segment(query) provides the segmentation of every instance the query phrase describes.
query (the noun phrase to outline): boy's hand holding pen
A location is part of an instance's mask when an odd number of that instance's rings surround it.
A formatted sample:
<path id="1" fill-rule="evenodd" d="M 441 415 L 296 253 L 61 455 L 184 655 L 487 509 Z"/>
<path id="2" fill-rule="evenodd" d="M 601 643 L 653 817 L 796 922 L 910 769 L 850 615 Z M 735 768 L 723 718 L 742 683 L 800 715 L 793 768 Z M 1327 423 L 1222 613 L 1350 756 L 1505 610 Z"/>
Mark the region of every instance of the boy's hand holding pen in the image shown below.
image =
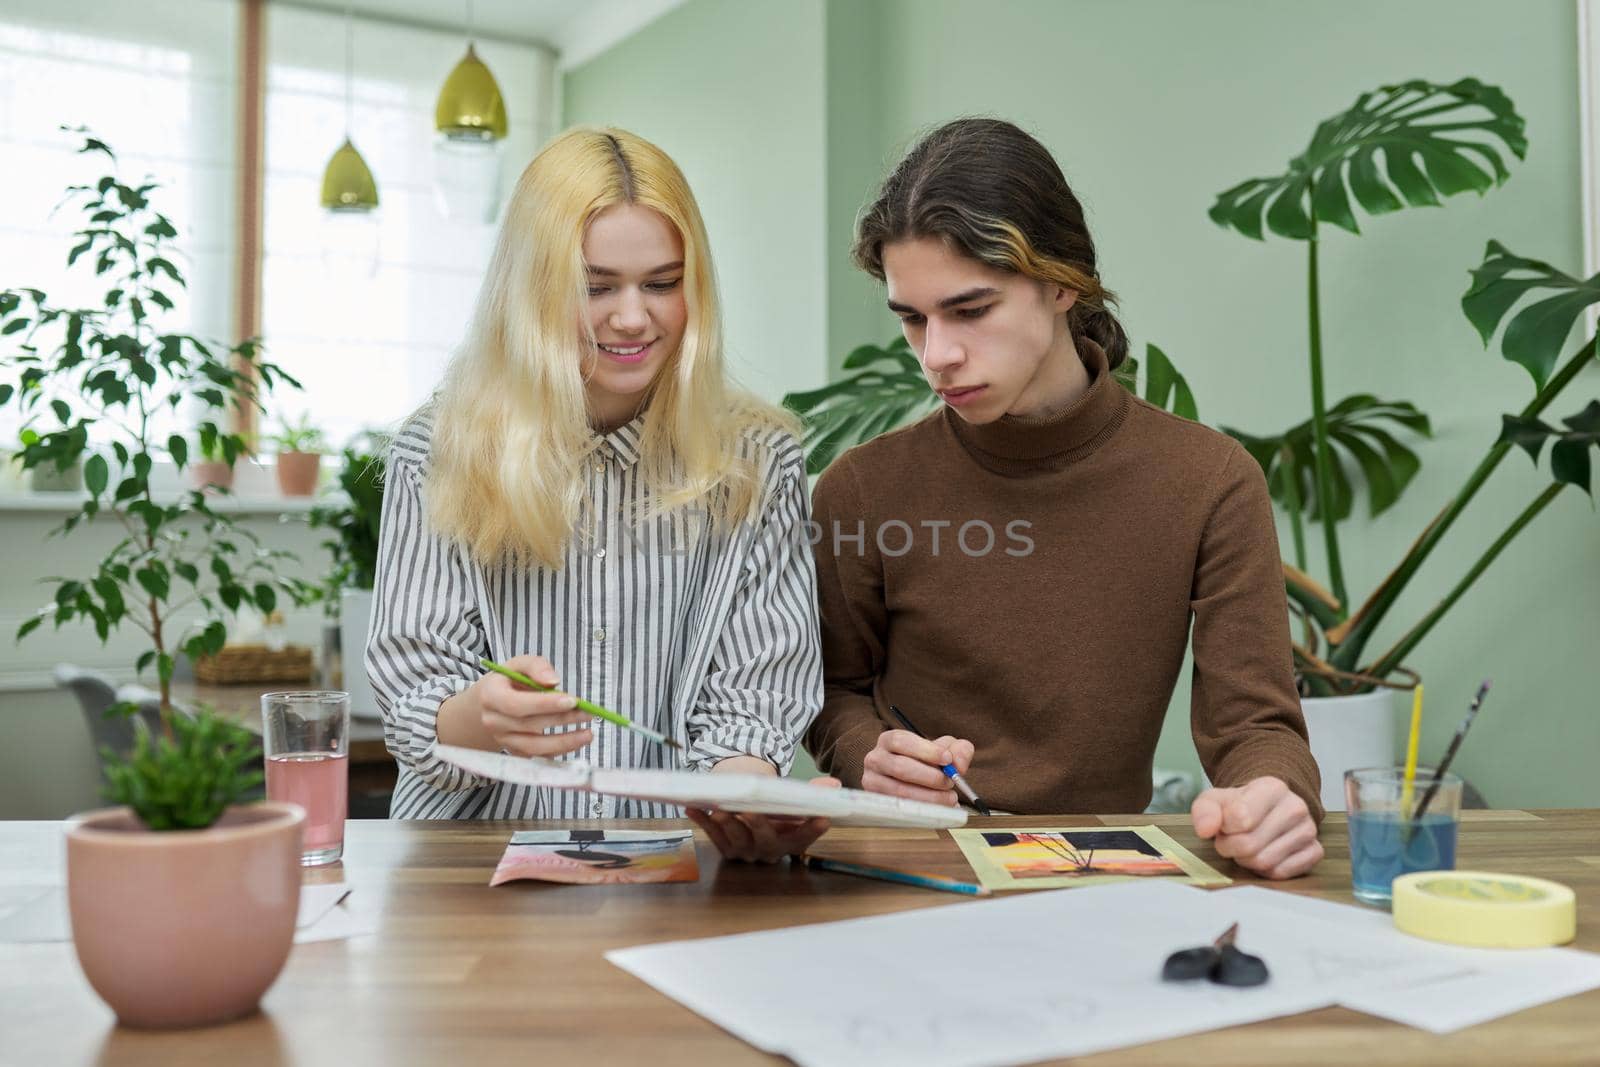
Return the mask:
<path id="1" fill-rule="evenodd" d="M 890 710 L 905 729 L 880 733 L 876 747 L 868 753 L 864 761 L 862 787 L 867 790 L 920 801 L 956 806 L 958 793 L 980 814 L 989 815 L 990 811 L 963 777 L 976 751 L 970 741 L 949 736 L 929 740 L 922 735 L 899 708 L 892 705 Z"/>

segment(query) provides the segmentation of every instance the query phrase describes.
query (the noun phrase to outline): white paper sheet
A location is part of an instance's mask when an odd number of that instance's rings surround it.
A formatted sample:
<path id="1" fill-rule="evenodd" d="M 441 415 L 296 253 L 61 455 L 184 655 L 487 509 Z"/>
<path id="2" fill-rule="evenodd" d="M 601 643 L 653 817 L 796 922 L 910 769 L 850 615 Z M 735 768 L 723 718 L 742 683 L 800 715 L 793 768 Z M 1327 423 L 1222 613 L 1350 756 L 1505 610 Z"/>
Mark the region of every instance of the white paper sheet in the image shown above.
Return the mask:
<path id="1" fill-rule="evenodd" d="M 70 940 L 64 892 L 57 886 L 35 886 L 31 887 L 8 887 L 0 897 L 0 943 L 23 943 L 48 942 Z"/>
<path id="2" fill-rule="evenodd" d="M 1339 1002 L 1349 1008 L 1436 1033 L 1446 1033 L 1600 987 L 1600 955 L 1566 948 L 1514 950 L 1469 948 L 1421 941 L 1395 931 L 1389 912 L 1344 905 L 1253 886 L 1227 890 L 1225 895 L 1245 894 L 1264 904 L 1323 922 L 1366 925 L 1426 947 L 1430 954 L 1457 967 L 1452 973 L 1434 980 L 1353 990 L 1342 995 Z"/>
<path id="3" fill-rule="evenodd" d="M 66 942 L 71 940 L 70 921 L 65 890 L 59 886 L 8 887 L 0 899 L 0 943 Z M 375 932 L 379 916 L 355 906 L 356 897 L 345 883 L 302 886 L 295 939 L 297 943 L 347 938 Z"/>
<path id="4" fill-rule="evenodd" d="M 1212 891 L 1157 881 L 1054 891 L 755 934 L 640 947 L 607 953 L 607 959 L 757 1047 L 790 1056 L 803 1065 L 937 1065 L 1020 1064 L 1149 1042 L 1354 1001 L 1379 988 L 1416 987 L 1462 975 L 1462 961 L 1449 948 L 1407 937 L 1363 914 L 1316 913 L 1276 904 L 1272 892 Z M 1175 949 L 1207 944 L 1237 920 L 1240 948 L 1265 958 L 1273 976 L 1265 986 L 1240 990 L 1205 983 L 1161 982 L 1161 963 Z"/>

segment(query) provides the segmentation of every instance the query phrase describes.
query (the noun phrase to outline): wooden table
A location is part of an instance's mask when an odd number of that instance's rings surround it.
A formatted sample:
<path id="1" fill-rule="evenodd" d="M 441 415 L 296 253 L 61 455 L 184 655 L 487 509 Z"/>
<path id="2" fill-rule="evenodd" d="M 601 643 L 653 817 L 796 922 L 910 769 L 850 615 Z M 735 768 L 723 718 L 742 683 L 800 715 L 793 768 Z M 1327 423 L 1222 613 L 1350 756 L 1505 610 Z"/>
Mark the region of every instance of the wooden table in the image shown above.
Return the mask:
<path id="1" fill-rule="evenodd" d="M 382 907 L 382 929 L 373 937 L 298 946 L 256 1017 L 207 1030 L 173 1033 L 124 1031 L 85 984 L 69 944 L 0 945 L 0 1062 L 23 1064 L 329 1064 L 626 1063 L 721 1064 L 777 1062 L 603 960 L 603 950 L 658 941 L 744 932 L 960 902 L 959 896 L 787 866 L 721 865 L 707 842 L 700 840 L 701 879 L 696 885 L 564 886 L 524 882 L 489 889 L 486 882 L 512 828 L 600 826 L 595 822 L 529 823 L 351 822 L 344 869 L 312 871 L 313 880 L 347 879 L 365 907 Z M 1338 1008 L 1081 1058 L 1074 1063 L 1105 1065 L 1272 1065 L 1492 1064 L 1496 1067 L 1600 1062 L 1600 990 L 1442 1037 Z M 1465 812 L 1459 863 L 1557 879 L 1577 889 L 1579 908 L 1577 947 L 1600 951 L 1600 810 Z M 968 871 L 948 835 L 927 831 L 835 830 L 835 845 L 954 874 Z M 56 823 L 0 823 L 0 877 L 17 884 L 60 880 L 60 826 Z M 1328 856 L 1314 874 L 1275 888 L 1350 903 L 1347 839 L 1342 816 L 1333 815 L 1323 830 Z M 1233 868 L 1195 838 L 1182 816 L 996 818 L 1000 825 L 1123 825 L 1153 822 L 1219 869 Z M 681 824 L 616 822 L 612 826 L 656 827 Z"/>

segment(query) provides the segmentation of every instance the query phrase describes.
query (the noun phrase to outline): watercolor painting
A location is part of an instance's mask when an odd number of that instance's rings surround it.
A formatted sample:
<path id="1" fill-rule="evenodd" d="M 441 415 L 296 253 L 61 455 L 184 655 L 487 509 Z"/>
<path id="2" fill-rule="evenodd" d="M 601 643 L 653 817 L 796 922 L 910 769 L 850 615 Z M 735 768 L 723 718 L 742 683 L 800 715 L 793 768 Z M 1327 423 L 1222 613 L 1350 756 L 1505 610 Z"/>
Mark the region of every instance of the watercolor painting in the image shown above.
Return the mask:
<path id="1" fill-rule="evenodd" d="M 576 830 L 568 831 L 518 831 L 513 836 L 490 881 L 492 887 L 512 880 L 527 879 L 574 884 L 635 884 L 697 881 L 699 876 L 692 831 Z"/>
<path id="2" fill-rule="evenodd" d="M 1211 868 L 1154 826 L 1128 827 L 1024 828 L 996 830 L 960 830 L 950 831 L 985 887 L 992 889 L 1053 888 L 1147 878 L 1163 878 L 1190 884 L 1213 885 L 1228 884 L 1230 880 Z"/>
<path id="3" fill-rule="evenodd" d="M 984 843 L 1011 876 L 1018 879 L 1056 876 L 1085 877 L 1101 874 L 1119 874 L 1142 877 L 1183 875 L 1183 868 L 1133 831 L 1119 829 L 1070 832 L 983 832 Z"/>

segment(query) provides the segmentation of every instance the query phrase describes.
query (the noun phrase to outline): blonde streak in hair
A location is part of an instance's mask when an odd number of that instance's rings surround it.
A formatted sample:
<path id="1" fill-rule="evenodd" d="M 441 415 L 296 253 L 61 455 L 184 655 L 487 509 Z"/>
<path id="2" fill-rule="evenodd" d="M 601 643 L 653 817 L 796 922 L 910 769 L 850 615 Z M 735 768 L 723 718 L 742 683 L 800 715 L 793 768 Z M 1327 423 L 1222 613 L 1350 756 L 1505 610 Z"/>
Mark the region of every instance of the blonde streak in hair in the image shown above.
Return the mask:
<path id="1" fill-rule="evenodd" d="M 1005 220 L 987 219 L 984 224 L 1001 248 L 1006 265 L 1019 272 L 1039 280 L 1053 283 L 1078 292 L 1081 308 L 1090 311 L 1104 311 L 1115 302 L 1115 295 L 1103 286 L 1099 279 L 1075 266 L 1040 254 L 1019 229 Z"/>

